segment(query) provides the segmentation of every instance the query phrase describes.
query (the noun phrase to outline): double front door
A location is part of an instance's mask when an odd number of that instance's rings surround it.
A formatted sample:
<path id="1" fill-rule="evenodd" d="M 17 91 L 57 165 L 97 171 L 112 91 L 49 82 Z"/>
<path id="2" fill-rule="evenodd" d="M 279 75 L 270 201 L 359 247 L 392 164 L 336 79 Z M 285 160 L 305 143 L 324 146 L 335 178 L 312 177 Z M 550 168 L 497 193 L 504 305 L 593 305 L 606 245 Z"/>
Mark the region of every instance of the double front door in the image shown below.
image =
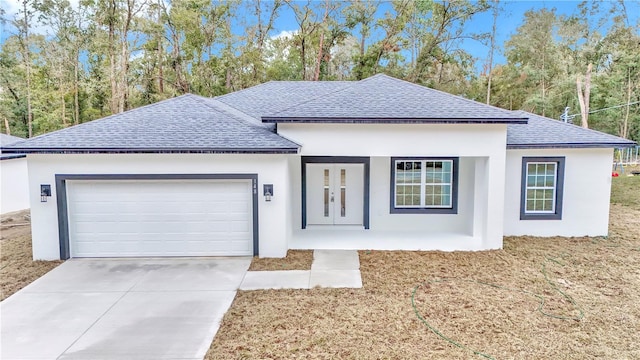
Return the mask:
<path id="1" fill-rule="evenodd" d="M 364 164 L 331 164 L 309 163 L 306 166 L 306 199 L 307 225 L 363 225 L 364 183 Z"/>

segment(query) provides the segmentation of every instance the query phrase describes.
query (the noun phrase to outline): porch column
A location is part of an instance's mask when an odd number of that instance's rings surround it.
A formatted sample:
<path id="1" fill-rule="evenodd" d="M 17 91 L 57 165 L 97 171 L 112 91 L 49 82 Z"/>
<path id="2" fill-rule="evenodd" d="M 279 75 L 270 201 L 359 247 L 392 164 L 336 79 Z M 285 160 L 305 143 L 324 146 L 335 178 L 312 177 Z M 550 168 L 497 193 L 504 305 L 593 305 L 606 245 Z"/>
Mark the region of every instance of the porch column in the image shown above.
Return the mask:
<path id="1" fill-rule="evenodd" d="M 484 157 L 475 158 L 474 171 L 474 188 L 473 215 L 472 234 L 476 239 L 482 243 L 485 237 L 486 228 L 488 192 L 488 158 Z"/>
<path id="2" fill-rule="evenodd" d="M 489 157 L 487 160 L 486 215 L 486 226 L 484 230 L 483 243 L 483 248 L 490 249 L 499 249 L 503 247 L 504 219 L 505 174 L 506 153 L 504 151 Z"/>

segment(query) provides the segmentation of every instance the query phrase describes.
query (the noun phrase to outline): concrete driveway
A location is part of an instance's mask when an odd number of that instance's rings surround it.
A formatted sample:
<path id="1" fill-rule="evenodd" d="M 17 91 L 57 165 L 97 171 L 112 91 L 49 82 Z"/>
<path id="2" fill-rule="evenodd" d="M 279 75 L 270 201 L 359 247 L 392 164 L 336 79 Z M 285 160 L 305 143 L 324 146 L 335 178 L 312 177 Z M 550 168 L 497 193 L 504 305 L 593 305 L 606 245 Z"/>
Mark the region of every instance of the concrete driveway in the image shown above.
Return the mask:
<path id="1" fill-rule="evenodd" d="M 71 259 L 4 301 L 0 305 L 0 358 L 5 360 L 38 359 L 203 359 L 224 314 L 230 306 L 251 262 L 251 258 L 192 258 L 182 259 Z"/>

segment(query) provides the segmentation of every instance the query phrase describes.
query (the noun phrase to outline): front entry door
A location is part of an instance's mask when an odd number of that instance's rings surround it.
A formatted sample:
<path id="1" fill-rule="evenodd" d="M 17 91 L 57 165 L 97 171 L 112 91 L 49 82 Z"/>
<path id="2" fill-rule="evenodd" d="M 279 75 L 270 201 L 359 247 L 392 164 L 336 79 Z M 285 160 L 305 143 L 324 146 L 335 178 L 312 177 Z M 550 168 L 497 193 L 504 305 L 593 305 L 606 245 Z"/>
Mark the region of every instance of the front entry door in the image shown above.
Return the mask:
<path id="1" fill-rule="evenodd" d="M 306 191 L 307 197 L 306 208 L 308 225 L 363 225 L 364 183 L 364 164 L 331 164 L 309 163 L 306 166 Z"/>

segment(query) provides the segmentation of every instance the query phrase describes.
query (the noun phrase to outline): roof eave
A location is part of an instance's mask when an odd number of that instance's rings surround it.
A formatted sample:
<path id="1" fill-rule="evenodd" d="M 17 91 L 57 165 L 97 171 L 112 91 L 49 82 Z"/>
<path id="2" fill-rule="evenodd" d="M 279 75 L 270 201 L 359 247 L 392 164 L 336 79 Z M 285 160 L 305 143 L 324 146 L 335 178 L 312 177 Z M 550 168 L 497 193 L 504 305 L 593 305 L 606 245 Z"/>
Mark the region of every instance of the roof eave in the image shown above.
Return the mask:
<path id="1" fill-rule="evenodd" d="M 14 153 L 8 154 L 4 154 L 0 155 L 0 161 L 5 160 L 17 159 L 26 157 L 27 156 L 23 153 L 19 153 L 13 154 Z"/>
<path id="2" fill-rule="evenodd" d="M 629 148 L 637 145 L 634 143 L 628 143 L 623 143 L 547 143 L 525 144 L 507 144 L 507 149 L 551 149 L 558 148 L 556 149 L 571 148 Z"/>
<path id="3" fill-rule="evenodd" d="M 374 118 L 356 117 L 352 118 L 348 117 L 292 117 L 262 116 L 262 123 L 309 123 L 332 124 L 528 124 L 528 118 Z"/>
<path id="4" fill-rule="evenodd" d="M 127 154 L 131 154 L 176 153 L 187 153 L 191 154 L 195 153 L 204 154 L 295 154 L 299 152 L 299 147 L 289 147 L 285 148 L 27 148 L 3 149 L 4 152 L 10 153 L 33 154 Z"/>

